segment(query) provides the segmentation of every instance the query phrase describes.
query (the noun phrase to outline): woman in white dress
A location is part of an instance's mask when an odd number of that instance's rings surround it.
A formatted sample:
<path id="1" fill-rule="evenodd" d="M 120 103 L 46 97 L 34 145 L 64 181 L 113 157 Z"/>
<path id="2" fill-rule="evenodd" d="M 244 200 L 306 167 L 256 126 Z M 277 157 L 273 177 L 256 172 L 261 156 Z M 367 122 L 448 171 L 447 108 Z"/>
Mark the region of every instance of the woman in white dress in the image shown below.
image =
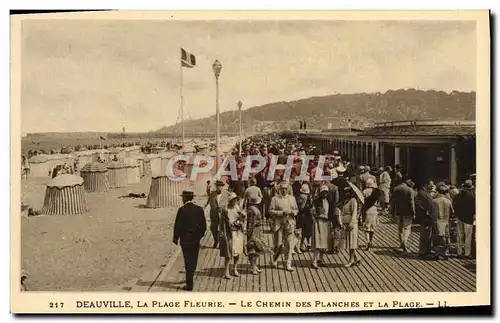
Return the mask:
<path id="1" fill-rule="evenodd" d="M 365 231 L 367 239 L 367 244 L 364 250 L 367 251 L 372 247 L 373 238 L 378 222 L 378 208 L 380 203 L 382 192 L 378 189 L 374 179 L 368 178 L 365 185 L 367 187 L 362 191 L 365 201 L 362 207 L 362 213 L 364 217 L 363 226 L 363 230 Z"/>
<path id="2" fill-rule="evenodd" d="M 233 275 L 237 277 L 239 276 L 237 266 L 242 254 L 244 253 L 244 242 L 245 238 L 244 234 L 245 222 L 245 213 L 239 208 L 238 197 L 234 192 L 229 195 L 229 202 L 226 208 L 221 213 L 222 218 L 220 222 L 221 226 L 220 231 L 221 236 L 220 249 L 220 256 L 225 258 L 225 271 L 224 278 L 231 279 L 230 270 L 230 265 L 233 260 Z"/>
<path id="3" fill-rule="evenodd" d="M 328 187 L 325 185 L 320 185 L 319 194 L 314 204 L 313 229 L 312 240 L 312 244 L 314 255 L 312 266 L 314 269 L 318 269 L 319 267 L 324 265 L 324 256 L 327 252 L 329 239 L 331 239 L 331 232 L 328 215 L 329 213 L 329 203 L 327 198 L 329 191 Z"/>

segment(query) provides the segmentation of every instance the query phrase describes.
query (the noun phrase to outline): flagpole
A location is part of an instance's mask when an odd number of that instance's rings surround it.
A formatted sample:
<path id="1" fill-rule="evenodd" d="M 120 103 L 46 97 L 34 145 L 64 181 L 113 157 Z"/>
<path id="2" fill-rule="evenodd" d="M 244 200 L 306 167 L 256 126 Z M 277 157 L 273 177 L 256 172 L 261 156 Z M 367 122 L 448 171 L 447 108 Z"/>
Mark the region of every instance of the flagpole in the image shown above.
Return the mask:
<path id="1" fill-rule="evenodd" d="M 185 143 L 184 123 L 184 112 L 183 107 L 184 103 L 183 96 L 183 70 L 182 61 L 180 64 L 180 96 L 181 104 L 180 102 L 181 116 L 181 122 L 182 142 L 183 147 Z"/>

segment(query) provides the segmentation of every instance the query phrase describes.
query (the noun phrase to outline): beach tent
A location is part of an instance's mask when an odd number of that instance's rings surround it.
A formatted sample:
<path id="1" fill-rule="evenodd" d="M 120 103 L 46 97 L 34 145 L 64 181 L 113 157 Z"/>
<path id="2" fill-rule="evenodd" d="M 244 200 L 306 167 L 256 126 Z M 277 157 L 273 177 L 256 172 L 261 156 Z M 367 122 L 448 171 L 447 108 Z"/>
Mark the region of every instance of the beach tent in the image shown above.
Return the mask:
<path id="1" fill-rule="evenodd" d="M 108 177 L 109 187 L 112 188 L 126 187 L 128 184 L 128 172 L 127 170 L 128 166 L 124 163 L 120 161 L 111 161 L 105 165 L 108 170 Z"/>
<path id="2" fill-rule="evenodd" d="M 177 156 L 179 152 L 171 150 L 169 151 L 167 151 L 159 153 L 159 155 L 161 158 L 161 162 L 160 171 L 159 175 L 166 175 L 167 173 L 167 166 L 171 158 Z"/>
<path id="3" fill-rule="evenodd" d="M 48 155 L 42 154 L 38 155 L 36 155 L 31 157 L 28 161 L 30 165 L 30 172 L 29 176 L 36 177 L 50 177 L 50 173 L 52 169 L 50 161 Z"/>
<path id="4" fill-rule="evenodd" d="M 143 158 L 143 176 L 151 176 L 152 171 L 151 170 L 151 163 L 149 158 L 148 155 L 144 155 Z"/>
<path id="5" fill-rule="evenodd" d="M 158 154 L 149 154 L 147 156 L 150 162 L 150 164 L 151 174 L 154 176 L 159 176 L 161 173 L 161 167 L 162 159 L 160 155 Z"/>
<path id="6" fill-rule="evenodd" d="M 130 157 L 135 158 L 139 156 L 140 156 L 141 152 L 141 147 L 139 146 L 134 146 L 130 147 L 126 147 L 125 149 L 127 158 L 128 157 Z"/>
<path id="7" fill-rule="evenodd" d="M 93 151 L 89 150 L 84 150 L 86 151 L 81 151 L 75 152 L 75 156 L 77 157 L 77 169 L 81 169 L 82 168 L 87 164 L 93 162 Z"/>
<path id="8" fill-rule="evenodd" d="M 127 167 L 127 174 L 128 184 L 133 184 L 140 183 L 140 177 L 141 179 L 140 173 L 138 160 L 133 158 L 128 157 L 130 158 L 125 158 L 123 162 Z"/>
<path id="9" fill-rule="evenodd" d="M 144 157 L 142 155 L 140 155 L 133 158 L 136 158 L 139 168 L 139 172 L 141 177 L 145 176 L 144 175 Z"/>
<path id="10" fill-rule="evenodd" d="M 126 158 L 126 157 L 127 151 L 126 153 L 125 147 L 118 147 L 116 148 L 118 152 L 117 157 L 119 159 L 124 160 L 122 159 Z"/>
<path id="11" fill-rule="evenodd" d="M 42 214 L 51 215 L 67 215 L 80 214 L 88 211 L 87 198 L 83 183 L 85 182 L 82 177 L 70 174 L 64 174 L 54 178 L 48 185 L 47 183 L 43 208 L 41 209 Z"/>
<path id="12" fill-rule="evenodd" d="M 152 177 L 149 194 L 148 195 L 146 205 L 149 208 L 155 208 L 178 207 L 182 205 L 182 201 L 181 194 L 183 190 L 187 188 L 185 180 L 177 181 L 170 180 L 168 176 L 156 176 Z"/>
<path id="13" fill-rule="evenodd" d="M 83 177 L 85 190 L 89 192 L 105 192 L 109 190 L 108 175 L 108 170 L 102 163 L 98 162 L 92 162 L 85 165 L 80 171 L 80 176 Z"/>

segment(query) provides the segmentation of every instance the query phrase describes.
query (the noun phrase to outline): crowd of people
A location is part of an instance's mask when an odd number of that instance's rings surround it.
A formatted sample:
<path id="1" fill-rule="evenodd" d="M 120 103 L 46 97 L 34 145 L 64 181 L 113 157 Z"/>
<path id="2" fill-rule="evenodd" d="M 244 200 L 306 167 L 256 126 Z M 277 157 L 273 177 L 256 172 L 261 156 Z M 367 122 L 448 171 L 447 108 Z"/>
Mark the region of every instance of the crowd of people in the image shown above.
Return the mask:
<path id="1" fill-rule="evenodd" d="M 277 134 L 248 138 L 243 142 L 241 152 L 236 149 L 238 179 L 222 178 L 213 183 L 207 182 L 207 201 L 204 208 L 209 207 L 210 231 L 214 241 L 213 248 L 220 248 L 220 256 L 225 259 L 224 278 L 229 279 L 233 276 L 239 276 L 238 265 L 244 255 L 249 258 L 253 274 L 257 275 L 261 272 L 257 264 L 258 255 L 267 252 L 273 253 L 272 265 L 277 268 L 280 255 L 285 254 L 284 269 L 293 271 L 292 255 L 296 253 L 313 252 L 312 268 L 317 269 L 325 264 L 325 254 L 336 253 L 342 248 L 348 249 L 349 257 L 345 267 L 357 266 L 360 262 L 359 250 L 368 251 L 372 248 L 380 216 L 385 216 L 397 223 L 400 253 L 406 254 L 410 253 L 408 241 L 413 223 L 420 225 L 419 257 L 446 261 L 450 256 L 450 231 L 457 231 L 456 257 L 469 258 L 473 256 L 473 232 L 475 221 L 475 177 L 468 178 L 459 188 L 444 180 L 435 184 L 432 180 L 419 187 L 404 173 L 399 165 L 374 168 L 369 165 L 355 165 L 337 151 L 326 154 L 313 145 L 300 143 L 296 138 L 282 138 Z M 265 168 L 245 181 L 241 180 L 246 155 L 262 155 L 268 163 Z M 289 155 L 296 156 L 289 179 L 284 177 L 285 170 L 276 170 L 274 177 L 269 178 L 269 162 L 272 155 L 277 155 L 279 164 L 285 164 Z M 176 224 L 174 236 L 178 239 L 186 229 L 201 238 L 207 225 L 197 225 L 192 222 L 183 227 Z M 315 159 L 307 167 L 307 179 L 295 180 L 302 168 L 300 155 L 315 155 Z M 332 176 L 332 180 L 318 180 L 315 176 L 320 155 L 326 156 L 323 174 Z M 272 246 L 267 245 L 262 228 L 266 221 L 269 225 L 272 233 Z M 366 245 L 360 246 L 358 242 L 360 233 L 366 235 Z"/>

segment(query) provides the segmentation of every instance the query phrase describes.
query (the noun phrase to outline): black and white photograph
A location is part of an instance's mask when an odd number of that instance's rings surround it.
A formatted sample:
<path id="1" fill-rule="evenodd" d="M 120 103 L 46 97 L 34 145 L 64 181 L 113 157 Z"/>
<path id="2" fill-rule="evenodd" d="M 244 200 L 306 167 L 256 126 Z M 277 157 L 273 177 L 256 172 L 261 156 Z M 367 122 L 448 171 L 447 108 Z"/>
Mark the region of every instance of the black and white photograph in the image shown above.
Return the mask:
<path id="1" fill-rule="evenodd" d="M 119 12 L 55 13 L 12 16 L 12 111 L 13 115 L 12 138 L 12 231 L 20 245 L 12 245 L 12 289 L 18 299 L 71 291 L 71 300 L 55 297 L 39 306 L 26 301 L 14 308 L 59 311 L 193 311 L 318 311 L 435 307 L 459 305 L 489 305 L 490 260 L 490 152 L 489 15 L 488 11 L 380 13 L 322 13 L 208 12 L 202 13 Z M 449 296 L 424 301 L 433 292 Z M 93 292 L 115 296 L 86 298 Z"/>

